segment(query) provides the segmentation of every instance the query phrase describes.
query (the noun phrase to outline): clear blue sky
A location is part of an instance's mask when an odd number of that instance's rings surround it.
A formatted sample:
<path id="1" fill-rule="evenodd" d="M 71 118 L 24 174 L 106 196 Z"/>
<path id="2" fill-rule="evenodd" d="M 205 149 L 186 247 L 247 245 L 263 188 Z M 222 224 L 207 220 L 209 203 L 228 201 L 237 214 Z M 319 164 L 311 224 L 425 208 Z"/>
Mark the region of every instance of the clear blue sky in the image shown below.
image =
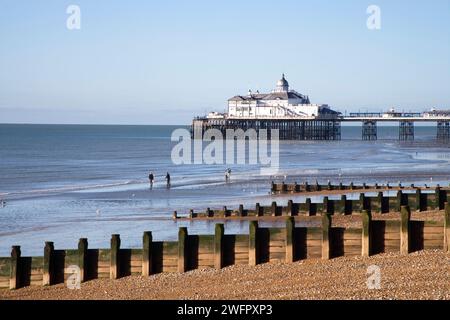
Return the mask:
<path id="1" fill-rule="evenodd" d="M 250 89 L 264 91 L 271 90 L 283 71 L 292 88 L 311 97 L 312 103 L 327 103 L 340 111 L 373 109 L 378 110 L 394 106 L 406 110 L 420 110 L 431 107 L 450 108 L 450 0 L 416 1 L 397 0 L 291 1 L 136 1 L 91 0 L 49 1 L 0 0 L 0 122 L 63 123 L 174 124 L 188 124 L 193 116 L 212 110 L 224 111 L 229 96 L 244 94 Z M 66 7 L 75 3 L 81 7 L 81 30 L 69 31 L 66 27 Z M 366 29 L 367 6 L 376 3 L 381 9 L 381 30 L 373 31 Z"/>

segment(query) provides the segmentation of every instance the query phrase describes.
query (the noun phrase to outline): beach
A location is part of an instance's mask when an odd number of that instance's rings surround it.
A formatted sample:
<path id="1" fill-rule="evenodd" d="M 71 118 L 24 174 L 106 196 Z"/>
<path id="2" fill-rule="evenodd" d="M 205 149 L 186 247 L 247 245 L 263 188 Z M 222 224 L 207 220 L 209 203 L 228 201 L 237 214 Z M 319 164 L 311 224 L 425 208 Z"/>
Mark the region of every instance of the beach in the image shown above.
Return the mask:
<path id="1" fill-rule="evenodd" d="M 94 280 L 81 284 L 81 289 L 69 289 L 63 284 L 46 287 L 28 287 L 12 291 L 5 289 L 0 290 L 0 299 L 99 299 L 103 300 L 118 299 L 201 299 L 248 300 L 271 299 L 437 299 L 450 300 L 450 258 L 440 250 L 425 250 L 405 255 L 401 255 L 397 253 L 381 254 L 369 257 L 341 257 L 329 260 L 310 259 L 292 263 L 265 263 L 254 267 L 243 265 L 230 266 L 220 270 L 210 269 L 196 270 L 183 273 L 170 273 L 158 274 L 147 277 L 137 276 L 128 276 L 117 280 L 101 279 Z M 367 289 L 368 267 L 374 265 L 379 267 L 381 276 L 380 289 Z"/>

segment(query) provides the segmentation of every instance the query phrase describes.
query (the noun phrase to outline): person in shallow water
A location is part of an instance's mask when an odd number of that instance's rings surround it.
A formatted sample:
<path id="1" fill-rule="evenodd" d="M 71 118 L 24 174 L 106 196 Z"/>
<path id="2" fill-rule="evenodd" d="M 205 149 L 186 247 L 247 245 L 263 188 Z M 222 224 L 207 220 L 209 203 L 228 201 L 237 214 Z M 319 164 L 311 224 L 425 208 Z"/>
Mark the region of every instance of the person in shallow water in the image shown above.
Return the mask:
<path id="1" fill-rule="evenodd" d="M 153 186 L 154 178 L 154 176 L 153 172 L 150 172 L 149 176 L 148 176 L 150 184 L 150 188 L 154 187 Z"/>
<path id="2" fill-rule="evenodd" d="M 229 167 L 225 172 L 225 178 L 226 182 L 229 182 L 231 175 L 231 170 Z"/>
<path id="3" fill-rule="evenodd" d="M 166 176 L 167 188 L 170 188 L 171 184 L 170 183 L 171 178 L 169 172 L 167 172 Z"/>

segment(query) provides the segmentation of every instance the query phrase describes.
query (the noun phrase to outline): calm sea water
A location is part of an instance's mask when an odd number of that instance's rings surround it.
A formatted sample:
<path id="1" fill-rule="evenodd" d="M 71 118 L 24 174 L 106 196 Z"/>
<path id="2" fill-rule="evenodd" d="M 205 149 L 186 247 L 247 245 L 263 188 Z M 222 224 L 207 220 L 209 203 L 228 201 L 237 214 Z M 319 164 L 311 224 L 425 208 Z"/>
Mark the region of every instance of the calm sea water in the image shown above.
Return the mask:
<path id="1" fill-rule="evenodd" d="M 176 239 L 178 226 L 188 226 L 191 233 L 213 233 L 214 224 L 209 222 L 174 222 L 169 218 L 175 209 L 182 215 L 190 209 L 220 208 L 224 205 L 235 208 L 241 203 L 247 206 L 254 206 L 255 202 L 269 203 L 275 199 L 281 203 L 287 202 L 287 197 L 268 196 L 270 180 L 308 181 L 361 182 L 435 184 L 447 184 L 450 179 L 450 150 L 448 146 L 435 143 L 435 127 L 415 127 L 416 139 L 413 143 L 398 143 L 398 127 L 379 127 L 379 140 L 374 142 L 360 141 L 361 127 L 342 127 L 342 140 L 335 142 L 314 142 L 302 141 L 280 142 L 280 172 L 275 176 L 262 176 L 257 165 L 174 165 L 171 160 L 171 149 L 176 144 L 169 139 L 175 126 L 93 126 L 71 125 L 0 125 L 0 198 L 6 201 L 6 205 L 0 208 L 0 256 L 8 255 L 11 245 L 21 245 L 23 254 L 42 254 L 44 241 L 54 241 L 57 248 L 75 248 L 79 237 L 88 237 L 90 247 L 108 247 L 110 234 L 120 233 L 124 247 L 139 247 L 143 231 L 151 230 L 156 240 Z M 248 225 L 244 222 L 226 222 L 226 233 L 246 233 Z M 149 170 L 156 172 L 156 183 L 153 190 L 149 190 L 147 178 Z M 232 168 L 232 183 L 224 184 L 224 172 L 227 167 Z M 165 189 L 164 176 L 168 170 L 172 177 L 172 189 Z"/>

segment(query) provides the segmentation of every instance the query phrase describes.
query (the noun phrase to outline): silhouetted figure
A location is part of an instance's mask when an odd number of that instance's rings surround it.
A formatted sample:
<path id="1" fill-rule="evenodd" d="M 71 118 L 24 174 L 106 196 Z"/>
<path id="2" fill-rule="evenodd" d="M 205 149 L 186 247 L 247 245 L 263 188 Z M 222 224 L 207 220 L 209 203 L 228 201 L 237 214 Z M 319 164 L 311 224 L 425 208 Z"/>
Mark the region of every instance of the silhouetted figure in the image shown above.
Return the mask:
<path id="1" fill-rule="evenodd" d="M 231 170 L 232 169 L 228 168 L 227 169 L 225 172 L 225 178 L 226 182 L 230 182 L 229 181 L 231 177 Z"/>
<path id="2" fill-rule="evenodd" d="M 153 172 L 150 172 L 149 176 L 148 176 L 150 184 L 150 188 L 152 189 L 154 180 L 154 176 Z"/>
<path id="3" fill-rule="evenodd" d="M 170 188 L 171 184 L 170 179 L 171 181 L 171 178 L 169 172 L 167 172 L 166 177 L 167 188 Z"/>

